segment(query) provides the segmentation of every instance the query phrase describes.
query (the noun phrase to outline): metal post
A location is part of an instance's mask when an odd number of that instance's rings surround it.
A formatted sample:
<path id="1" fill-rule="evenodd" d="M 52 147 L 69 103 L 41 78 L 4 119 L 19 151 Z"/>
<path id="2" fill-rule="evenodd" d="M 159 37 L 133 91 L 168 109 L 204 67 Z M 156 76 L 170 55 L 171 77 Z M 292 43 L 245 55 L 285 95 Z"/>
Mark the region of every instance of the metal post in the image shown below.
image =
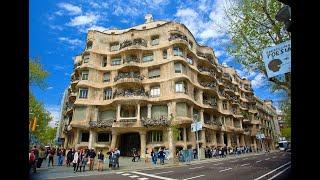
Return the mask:
<path id="1" fill-rule="evenodd" d="M 197 150 L 198 159 L 200 162 L 200 157 L 199 144 L 198 135 L 198 131 L 196 128 L 196 136 Z"/>

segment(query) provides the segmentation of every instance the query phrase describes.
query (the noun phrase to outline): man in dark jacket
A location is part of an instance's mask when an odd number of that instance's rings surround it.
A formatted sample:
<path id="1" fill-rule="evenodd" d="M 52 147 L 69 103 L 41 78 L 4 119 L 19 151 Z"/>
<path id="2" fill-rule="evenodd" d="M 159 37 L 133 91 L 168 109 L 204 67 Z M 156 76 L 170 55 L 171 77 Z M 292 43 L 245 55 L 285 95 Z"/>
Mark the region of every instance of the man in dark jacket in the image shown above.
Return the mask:
<path id="1" fill-rule="evenodd" d="M 94 164 L 94 159 L 96 155 L 96 154 L 93 148 L 90 150 L 89 157 L 90 159 L 89 170 L 93 170 Z"/>
<path id="2" fill-rule="evenodd" d="M 161 150 L 157 153 L 160 154 L 158 156 L 160 160 L 160 162 L 163 166 L 164 163 L 165 153 L 163 150 L 164 149 L 159 149 Z"/>
<path id="3" fill-rule="evenodd" d="M 73 161 L 74 155 L 74 149 L 70 149 L 67 154 L 67 159 L 66 163 L 67 167 L 70 167 L 71 162 Z"/>

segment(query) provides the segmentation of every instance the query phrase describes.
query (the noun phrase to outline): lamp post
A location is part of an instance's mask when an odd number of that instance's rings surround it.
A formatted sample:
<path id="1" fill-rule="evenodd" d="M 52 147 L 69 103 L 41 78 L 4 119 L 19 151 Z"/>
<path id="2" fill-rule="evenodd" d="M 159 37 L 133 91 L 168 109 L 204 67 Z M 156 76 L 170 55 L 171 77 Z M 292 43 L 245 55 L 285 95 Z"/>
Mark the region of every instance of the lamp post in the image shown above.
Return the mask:
<path id="1" fill-rule="evenodd" d="M 196 129 L 195 127 L 196 139 L 197 149 L 197 153 L 198 159 L 200 162 L 200 153 L 199 148 L 198 133 L 198 120 L 199 122 L 198 118 L 198 114 L 194 114 L 194 118 L 193 121 L 195 124 Z"/>

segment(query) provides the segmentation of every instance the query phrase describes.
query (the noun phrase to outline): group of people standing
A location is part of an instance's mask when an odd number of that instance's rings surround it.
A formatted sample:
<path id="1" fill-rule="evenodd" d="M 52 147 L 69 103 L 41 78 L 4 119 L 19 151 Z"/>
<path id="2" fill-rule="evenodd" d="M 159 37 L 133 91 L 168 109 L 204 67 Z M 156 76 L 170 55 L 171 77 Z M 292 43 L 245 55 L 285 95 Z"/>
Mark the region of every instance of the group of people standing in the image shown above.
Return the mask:
<path id="1" fill-rule="evenodd" d="M 158 152 L 157 152 L 152 149 L 151 154 L 151 158 L 154 165 L 158 164 L 157 163 L 157 159 L 160 159 L 160 164 L 163 165 L 164 163 L 164 162 L 166 155 L 166 151 L 165 153 L 164 149 L 160 148 Z"/>

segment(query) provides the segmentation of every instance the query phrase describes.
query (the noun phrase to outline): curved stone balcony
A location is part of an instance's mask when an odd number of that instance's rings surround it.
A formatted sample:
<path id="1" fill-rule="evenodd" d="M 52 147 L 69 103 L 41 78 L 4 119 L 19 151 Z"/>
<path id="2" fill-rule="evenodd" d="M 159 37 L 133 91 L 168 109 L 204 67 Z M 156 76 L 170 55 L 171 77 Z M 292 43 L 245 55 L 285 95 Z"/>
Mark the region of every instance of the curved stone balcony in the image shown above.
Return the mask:
<path id="1" fill-rule="evenodd" d="M 114 78 L 114 82 L 122 83 L 123 82 L 141 82 L 144 78 L 144 76 L 139 74 L 140 73 L 136 73 L 131 72 L 127 73 L 121 73 Z"/>
<path id="2" fill-rule="evenodd" d="M 164 127 L 168 127 L 170 124 L 170 122 L 166 116 L 162 116 L 157 118 L 153 117 L 151 118 L 146 118 L 142 117 L 141 120 L 143 126 L 148 127 L 157 127 L 161 126 Z"/>
<path id="3" fill-rule="evenodd" d="M 100 120 L 100 119 L 97 121 L 89 121 L 89 125 L 90 127 L 101 128 L 112 127 L 113 122 L 117 121 L 115 120 L 117 119 L 106 119 Z"/>
<path id="4" fill-rule="evenodd" d="M 149 92 L 147 92 L 143 89 L 124 89 L 126 90 L 121 89 L 119 90 L 115 90 L 114 97 L 126 97 L 141 96 L 149 96 Z"/>
<path id="5" fill-rule="evenodd" d="M 216 87 L 217 83 L 216 85 L 216 82 L 201 82 L 200 80 L 199 84 L 204 87 L 212 88 Z"/>
<path id="6" fill-rule="evenodd" d="M 142 46 L 147 47 L 147 41 L 141 38 L 137 38 L 139 39 L 130 40 L 126 40 L 121 43 L 120 42 L 120 46 L 119 50 L 120 50 L 127 47 L 134 46 Z"/>

